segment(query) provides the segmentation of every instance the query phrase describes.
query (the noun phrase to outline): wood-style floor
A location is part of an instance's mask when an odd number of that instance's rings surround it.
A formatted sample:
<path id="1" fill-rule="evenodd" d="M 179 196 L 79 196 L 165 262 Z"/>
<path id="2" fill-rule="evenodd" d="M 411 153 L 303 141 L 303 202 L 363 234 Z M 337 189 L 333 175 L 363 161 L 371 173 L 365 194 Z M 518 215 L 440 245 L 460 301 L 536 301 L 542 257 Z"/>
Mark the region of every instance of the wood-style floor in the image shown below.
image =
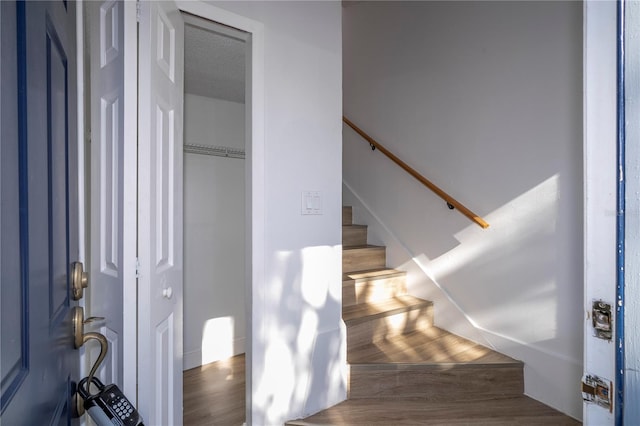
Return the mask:
<path id="1" fill-rule="evenodd" d="M 395 400 L 386 398 L 382 399 L 362 399 L 348 400 L 316 415 L 303 420 L 287 422 L 291 426 L 345 425 L 354 426 L 394 426 L 403 425 L 460 426 L 574 426 L 580 423 L 547 406 L 525 396 L 505 399 L 480 401 L 468 401 L 455 403 L 439 402 L 427 402 L 422 399 L 409 399 Z"/>
<path id="2" fill-rule="evenodd" d="M 518 397 L 484 401 L 448 402 L 428 402 L 420 398 L 406 400 L 380 399 L 358 399 L 346 401 L 304 421 L 289 422 L 290 425 L 336 425 L 361 426 L 424 425 L 523 426 L 551 425 L 564 426 L 574 426 L 580 423 L 547 406 L 529 398 L 524 396 Z M 241 426 L 245 420 L 245 355 L 240 355 L 232 358 L 189 370 L 184 372 L 184 426 Z"/>
<path id="3" fill-rule="evenodd" d="M 485 347 L 436 327 L 431 327 L 419 331 L 415 331 L 399 336 L 392 337 L 372 343 L 362 345 L 349 349 L 347 357 L 350 364 L 380 363 L 466 363 L 489 364 L 514 363 L 514 359 Z"/>
<path id="4" fill-rule="evenodd" d="M 185 426 L 239 426 L 244 424 L 245 420 L 245 355 L 240 355 L 227 359 L 185 371 L 183 375 L 183 421 Z"/>

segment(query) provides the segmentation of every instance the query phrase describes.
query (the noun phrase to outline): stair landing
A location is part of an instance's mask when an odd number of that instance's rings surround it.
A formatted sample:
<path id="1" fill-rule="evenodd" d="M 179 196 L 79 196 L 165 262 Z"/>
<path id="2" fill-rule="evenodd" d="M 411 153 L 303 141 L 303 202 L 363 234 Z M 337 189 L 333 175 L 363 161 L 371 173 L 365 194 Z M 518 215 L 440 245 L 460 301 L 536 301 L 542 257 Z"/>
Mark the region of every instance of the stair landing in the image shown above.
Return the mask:
<path id="1" fill-rule="evenodd" d="M 543 404 L 525 396 L 486 401 L 444 402 L 426 402 L 422 399 L 405 399 L 401 400 L 385 399 L 362 399 L 348 400 L 303 420 L 292 421 L 285 424 L 293 426 L 339 425 L 360 426 L 369 425 L 374 426 L 407 425 L 454 426 L 468 425 L 479 426 L 573 426 L 582 424 Z"/>

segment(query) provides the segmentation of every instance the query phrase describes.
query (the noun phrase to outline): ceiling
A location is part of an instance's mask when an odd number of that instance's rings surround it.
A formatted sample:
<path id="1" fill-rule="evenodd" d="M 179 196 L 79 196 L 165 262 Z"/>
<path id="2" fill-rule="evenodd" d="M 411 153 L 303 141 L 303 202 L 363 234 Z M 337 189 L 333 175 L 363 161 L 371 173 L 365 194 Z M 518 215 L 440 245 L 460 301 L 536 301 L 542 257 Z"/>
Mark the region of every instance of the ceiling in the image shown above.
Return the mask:
<path id="1" fill-rule="evenodd" d="M 190 24 L 185 24 L 185 49 L 184 64 L 185 74 L 184 79 L 185 92 L 196 95 L 236 102 L 244 103 L 245 97 L 245 42 L 241 40 Z"/>

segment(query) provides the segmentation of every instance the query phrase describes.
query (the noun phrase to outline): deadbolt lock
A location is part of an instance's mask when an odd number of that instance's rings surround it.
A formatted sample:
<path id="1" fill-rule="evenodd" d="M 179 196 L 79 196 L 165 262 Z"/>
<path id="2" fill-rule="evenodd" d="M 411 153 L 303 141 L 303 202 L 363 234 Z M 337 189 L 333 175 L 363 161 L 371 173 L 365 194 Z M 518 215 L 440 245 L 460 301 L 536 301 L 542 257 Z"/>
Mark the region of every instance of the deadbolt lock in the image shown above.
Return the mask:
<path id="1" fill-rule="evenodd" d="M 83 291 L 88 285 L 88 275 L 84 271 L 82 262 L 73 262 L 71 266 L 71 278 L 72 284 L 73 300 L 80 300 L 83 296 Z"/>

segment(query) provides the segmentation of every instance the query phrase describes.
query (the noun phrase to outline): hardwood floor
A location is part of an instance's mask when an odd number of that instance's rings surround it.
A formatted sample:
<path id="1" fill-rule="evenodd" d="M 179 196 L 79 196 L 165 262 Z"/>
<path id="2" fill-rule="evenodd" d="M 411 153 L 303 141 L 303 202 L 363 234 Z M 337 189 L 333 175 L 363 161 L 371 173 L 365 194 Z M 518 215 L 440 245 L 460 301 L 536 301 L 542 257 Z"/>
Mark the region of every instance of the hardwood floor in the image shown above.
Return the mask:
<path id="1" fill-rule="evenodd" d="M 227 360 L 223 360 L 185 371 L 183 375 L 183 391 L 184 395 L 183 408 L 183 420 L 185 426 L 241 426 L 245 421 L 245 355 L 238 355 Z"/>
<path id="2" fill-rule="evenodd" d="M 291 426 L 332 425 L 367 426 L 427 425 L 432 426 L 544 426 L 575 426 L 581 423 L 545 405 L 525 396 L 493 400 L 456 402 L 428 402 L 423 399 L 366 399 L 348 400 L 320 413 L 302 420 L 286 422 Z"/>
<path id="3" fill-rule="evenodd" d="M 484 426 L 534 426 L 541 425 L 574 426 L 580 423 L 545 405 L 524 396 L 494 400 L 453 402 L 435 402 L 420 398 L 397 400 L 387 398 L 377 399 L 355 399 L 346 401 L 316 415 L 303 420 L 288 422 L 289 425 L 340 425 L 359 426 L 424 425 L 459 426 L 463 425 Z M 189 370 L 184 372 L 184 426 L 241 426 L 245 420 L 245 355 L 240 355 L 232 358 Z M 505 359 L 491 359 L 495 362 L 501 362 Z"/>

